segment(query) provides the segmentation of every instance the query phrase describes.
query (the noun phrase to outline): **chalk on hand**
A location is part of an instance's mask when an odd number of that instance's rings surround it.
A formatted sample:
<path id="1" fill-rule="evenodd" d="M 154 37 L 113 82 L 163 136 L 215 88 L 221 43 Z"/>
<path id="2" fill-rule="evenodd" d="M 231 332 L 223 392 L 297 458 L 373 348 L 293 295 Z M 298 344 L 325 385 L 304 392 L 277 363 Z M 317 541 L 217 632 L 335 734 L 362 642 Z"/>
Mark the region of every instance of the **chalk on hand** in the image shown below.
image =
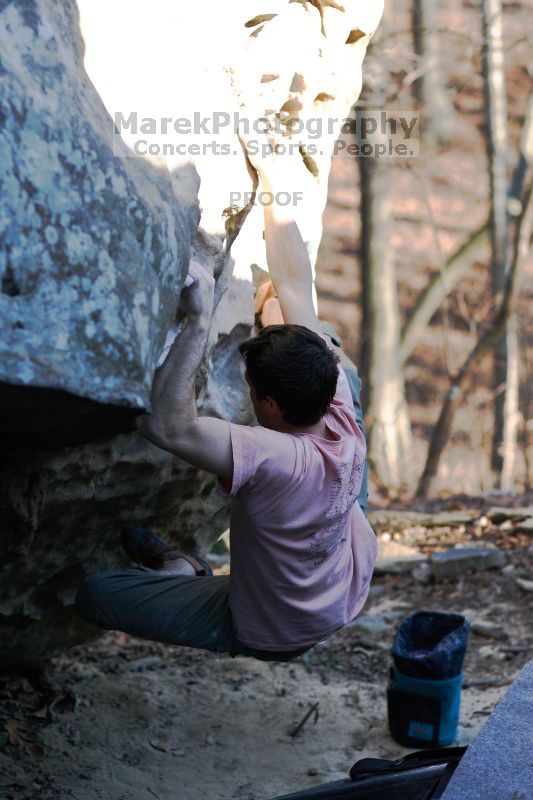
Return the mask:
<path id="1" fill-rule="evenodd" d="M 182 325 L 180 323 L 173 326 L 167 334 L 164 348 L 159 358 L 157 363 L 156 368 L 160 368 L 163 364 L 174 342 L 174 341 L 181 331 Z"/>
<path id="2" fill-rule="evenodd" d="M 176 338 L 182 330 L 182 323 L 177 323 L 168 332 L 163 350 L 160 355 L 155 368 L 160 368 L 166 359 L 173 344 Z M 185 279 L 183 288 L 189 288 L 194 282 L 192 276 L 188 274 Z"/>

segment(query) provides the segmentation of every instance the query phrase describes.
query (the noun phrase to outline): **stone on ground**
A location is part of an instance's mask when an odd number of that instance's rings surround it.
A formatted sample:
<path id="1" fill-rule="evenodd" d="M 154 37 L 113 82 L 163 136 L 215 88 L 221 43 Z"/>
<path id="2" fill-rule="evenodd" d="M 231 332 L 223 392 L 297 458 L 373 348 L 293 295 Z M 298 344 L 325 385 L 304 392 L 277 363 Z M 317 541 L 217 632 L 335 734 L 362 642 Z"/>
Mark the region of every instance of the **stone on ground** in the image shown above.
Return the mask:
<path id="1" fill-rule="evenodd" d="M 490 547 L 467 547 L 451 549 L 443 552 L 430 554 L 430 562 L 434 577 L 437 579 L 455 577 L 465 574 L 470 570 L 482 570 L 504 566 L 506 562 L 505 554 L 496 548 Z"/>
<path id="2" fill-rule="evenodd" d="M 396 541 L 384 541 L 378 538 L 378 555 L 375 570 L 375 574 L 404 574 L 409 573 L 415 568 L 426 562 L 426 557 L 414 548 Z"/>
<path id="3" fill-rule="evenodd" d="M 516 521 L 524 520 L 526 518 L 533 518 L 533 507 L 529 506 L 530 507 L 493 507 L 488 510 L 485 515 L 490 521 L 496 524 L 499 524 L 507 520 Z"/>

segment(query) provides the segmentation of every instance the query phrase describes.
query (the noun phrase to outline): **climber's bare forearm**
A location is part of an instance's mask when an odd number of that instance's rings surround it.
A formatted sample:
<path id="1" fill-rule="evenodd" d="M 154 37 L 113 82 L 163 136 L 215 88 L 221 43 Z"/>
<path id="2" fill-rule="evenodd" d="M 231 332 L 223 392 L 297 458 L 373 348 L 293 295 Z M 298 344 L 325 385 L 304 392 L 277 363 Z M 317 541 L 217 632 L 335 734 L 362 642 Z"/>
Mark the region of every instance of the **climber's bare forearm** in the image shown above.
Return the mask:
<path id="1" fill-rule="evenodd" d="M 311 264 L 304 242 L 290 206 L 281 206 L 275 202 L 264 206 L 266 251 L 268 268 L 277 293 L 285 322 L 303 325 L 317 332 L 321 332 L 313 302 L 313 281 Z M 261 172 L 261 182 L 265 192 L 271 192 L 274 198 L 278 192 L 287 192 L 287 178 L 282 169 Z"/>
<path id="2" fill-rule="evenodd" d="M 179 334 L 162 367 L 157 371 L 154 383 L 155 397 L 151 413 L 141 418 L 139 427 L 144 436 L 155 445 L 182 458 L 192 465 L 225 478 L 232 478 L 233 466 L 229 424 L 222 420 L 211 417 L 198 417 L 194 387 L 196 374 L 202 360 L 209 333 L 209 326 L 205 320 L 189 320 L 185 329 Z"/>
<path id="3" fill-rule="evenodd" d="M 214 280 L 202 266 L 192 263 L 189 272 L 194 281 L 187 289 L 183 290 L 180 299 L 180 310 L 185 316 L 185 326 L 176 338 L 162 367 L 156 372 L 151 397 L 151 413 L 141 418 L 138 424 L 141 431 L 148 440 L 160 447 L 179 456 L 192 465 L 225 478 L 232 478 L 233 465 L 229 424 L 219 419 L 208 417 L 198 417 L 195 392 L 196 375 L 203 358 L 209 335 L 214 304 Z"/>
<path id="4" fill-rule="evenodd" d="M 188 319 L 183 329 L 176 338 L 163 365 L 156 371 L 151 394 L 151 413 L 145 418 L 150 429 L 166 435 L 172 434 L 197 421 L 197 412 L 195 392 L 195 384 L 196 374 L 203 358 L 208 338 L 210 325 L 206 319 Z"/>

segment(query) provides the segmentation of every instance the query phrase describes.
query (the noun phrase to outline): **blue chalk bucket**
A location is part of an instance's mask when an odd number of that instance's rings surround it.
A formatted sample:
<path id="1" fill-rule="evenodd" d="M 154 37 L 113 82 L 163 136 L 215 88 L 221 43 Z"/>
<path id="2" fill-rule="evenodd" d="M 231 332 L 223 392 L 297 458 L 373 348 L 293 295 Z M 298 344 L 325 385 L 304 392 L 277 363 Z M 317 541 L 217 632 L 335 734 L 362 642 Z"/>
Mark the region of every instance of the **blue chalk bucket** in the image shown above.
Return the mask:
<path id="1" fill-rule="evenodd" d="M 460 698 L 463 675 L 441 680 L 427 679 L 418 679 L 407 676 L 391 668 L 391 680 L 387 691 L 389 725 L 392 735 L 399 743 L 409 747 L 443 747 L 452 744 L 457 735 L 460 710 Z"/>
<path id="2" fill-rule="evenodd" d="M 389 727 L 392 735 L 398 742 L 408 747 L 440 747 L 450 745 L 457 736 L 460 708 L 460 698 L 463 675 L 461 671 L 465 653 L 470 625 L 462 615 L 420 611 L 410 616 L 402 623 L 397 631 L 392 651 L 394 665 L 391 669 L 389 686 L 387 692 Z"/>

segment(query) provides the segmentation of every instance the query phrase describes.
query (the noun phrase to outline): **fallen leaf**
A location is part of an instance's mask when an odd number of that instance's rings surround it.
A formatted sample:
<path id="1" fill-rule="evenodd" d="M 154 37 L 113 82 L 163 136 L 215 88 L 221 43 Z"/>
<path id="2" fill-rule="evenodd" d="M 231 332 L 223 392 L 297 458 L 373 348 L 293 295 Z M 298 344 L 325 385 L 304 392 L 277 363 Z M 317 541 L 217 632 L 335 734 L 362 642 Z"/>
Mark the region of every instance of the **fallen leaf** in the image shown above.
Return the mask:
<path id="1" fill-rule="evenodd" d="M 268 14 L 261 14 L 249 20 L 245 24 L 245 28 L 251 28 L 271 20 L 278 15 L 275 13 L 270 13 Z"/>
<path id="2" fill-rule="evenodd" d="M 346 40 L 345 44 L 351 44 L 357 42 L 358 40 L 366 35 L 364 32 L 359 29 L 352 29 L 349 34 Z"/>
<path id="3" fill-rule="evenodd" d="M 4 722 L 4 728 L 7 732 L 9 736 L 9 743 L 15 746 L 23 744 L 28 733 L 27 729 L 15 720 L 8 720 Z"/>
<path id="4" fill-rule="evenodd" d="M 49 711 L 47 706 L 43 706 L 43 707 L 33 712 L 32 712 L 31 716 L 40 719 L 49 719 L 50 717 Z"/>
<path id="5" fill-rule="evenodd" d="M 71 712 L 75 710 L 77 699 L 74 693 L 69 688 L 60 692 L 49 705 L 49 711 L 52 712 L 62 713 Z"/>
<path id="6" fill-rule="evenodd" d="M 24 742 L 24 748 L 25 752 L 32 756 L 34 758 L 41 758 L 44 754 L 44 748 L 41 744 L 34 742 Z"/>
<path id="7" fill-rule="evenodd" d="M 172 743 L 164 740 L 156 740 L 152 739 L 154 740 L 150 740 L 150 745 L 155 749 L 161 752 L 169 752 L 172 748 Z"/>

